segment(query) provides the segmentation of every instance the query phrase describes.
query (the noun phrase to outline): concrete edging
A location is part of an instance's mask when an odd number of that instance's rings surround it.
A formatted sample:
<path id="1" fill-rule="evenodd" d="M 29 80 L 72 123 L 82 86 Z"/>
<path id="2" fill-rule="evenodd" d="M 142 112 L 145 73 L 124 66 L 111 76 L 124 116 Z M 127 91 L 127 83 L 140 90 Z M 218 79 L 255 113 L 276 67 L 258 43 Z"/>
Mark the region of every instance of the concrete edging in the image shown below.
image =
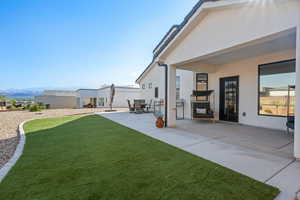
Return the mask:
<path id="1" fill-rule="evenodd" d="M 25 133 L 23 127 L 23 125 L 27 122 L 31 120 L 27 120 L 18 125 L 18 130 L 20 138 L 19 142 L 15 151 L 13 155 L 9 160 L 0 170 L 0 183 L 2 182 L 8 173 L 11 169 L 16 163 L 22 154 L 24 149 L 25 143 Z"/>

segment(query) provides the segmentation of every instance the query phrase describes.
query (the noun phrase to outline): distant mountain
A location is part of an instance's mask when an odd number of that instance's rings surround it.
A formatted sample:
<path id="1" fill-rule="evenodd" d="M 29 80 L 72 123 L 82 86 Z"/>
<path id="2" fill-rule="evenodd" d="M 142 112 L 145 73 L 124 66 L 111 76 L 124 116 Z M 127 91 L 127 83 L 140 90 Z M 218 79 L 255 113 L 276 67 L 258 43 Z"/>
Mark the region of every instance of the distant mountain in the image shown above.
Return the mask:
<path id="1" fill-rule="evenodd" d="M 32 99 L 36 96 L 41 95 L 43 90 L 27 90 L 29 89 L 22 90 L 18 89 L 14 90 L 15 89 L 10 89 L 8 90 L 0 90 L 0 95 L 3 95 L 10 99 Z"/>
<path id="2" fill-rule="evenodd" d="M 42 94 L 44 90 L 74 90 L 81 87 L 60 88 L 56 87 L 45 87 L 43 88 L 31 88 L 19 89 L 15 89 L 13 88 L 4 90 L 0 90 L 0 95 L 3 95 L 10 99 L 34 99 L 35 96 L 38 96 Z"/>

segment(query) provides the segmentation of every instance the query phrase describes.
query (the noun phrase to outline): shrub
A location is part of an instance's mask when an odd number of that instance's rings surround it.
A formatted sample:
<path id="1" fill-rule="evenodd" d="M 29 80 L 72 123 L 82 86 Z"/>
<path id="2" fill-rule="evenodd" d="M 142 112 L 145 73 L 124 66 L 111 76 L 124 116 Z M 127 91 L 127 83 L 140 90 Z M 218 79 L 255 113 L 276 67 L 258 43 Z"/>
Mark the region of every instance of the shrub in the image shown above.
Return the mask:
<path id="1" fill-rule="evenodd" d="M 36 112 L 41 111 L 40 107 L 37 105 L 32 105 L 31 107 L 30 105 L 29 111 L 32 112 Z"/>
<path id="2" fill-rule="evenodd" d="M 44 105 L 40 105 L 38 106 L 40 110 L 44 110 L 48 108 Z"/>
<path id="3" fill-rule="evenodd" d="M 29 110 L 31 112 L 35 112 L 40 111 L 46 109 L 48 109 L 47 106 L 43 105 L 35 104 L 31 105 L 27 105 L 25 109 Z"/>
<path id="4" fill-rule="evenodd" d="M 24 109 L 29 110 L 31 106 L 30 104 L 29 104 L 25 106 Z"/>

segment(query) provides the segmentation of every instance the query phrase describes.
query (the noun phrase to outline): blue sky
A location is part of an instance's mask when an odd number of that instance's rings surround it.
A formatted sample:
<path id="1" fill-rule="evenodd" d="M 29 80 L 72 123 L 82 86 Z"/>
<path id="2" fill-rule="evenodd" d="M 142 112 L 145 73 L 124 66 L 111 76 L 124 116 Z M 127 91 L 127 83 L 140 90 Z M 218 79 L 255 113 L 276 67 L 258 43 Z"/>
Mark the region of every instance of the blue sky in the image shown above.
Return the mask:
<path id="1" fill-rule="evenodd" d="M 152 55 L 152 50 L 172 25 L 180 22 L 198 0 L 114 0 L 28 0 L 24 1 L 14 0 L 1 1 L 0 14 L 0 56 L 1 70 L 0 89 L 16 88 L 55 87 L 61 88 L 82 87 L 96 88 L 104 84 L 114 83 L 124 85 L 133 84 L 137 77 L 151 61 Z"/>

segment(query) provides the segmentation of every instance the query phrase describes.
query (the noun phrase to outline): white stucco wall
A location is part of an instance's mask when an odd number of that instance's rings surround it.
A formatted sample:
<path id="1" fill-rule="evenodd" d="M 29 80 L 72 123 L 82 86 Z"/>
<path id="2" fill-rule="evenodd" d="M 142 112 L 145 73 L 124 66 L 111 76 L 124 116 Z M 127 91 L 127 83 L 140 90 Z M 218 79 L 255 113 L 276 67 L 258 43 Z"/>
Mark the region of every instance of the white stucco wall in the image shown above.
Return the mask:
<path id="1" fill-rule="evenodd" d="M 94 89 L 82 89 L 77 91 L 77 96 L 81 98 L 92 98 L 97 97 L 98 93 L 98 90 Z"/>
<path id="2" fill-rule="evenodd" d="M 163 67 L 159 67 L 156 63 L 155 65 L 140 82 L 140 92 L 141 98 L 146 100 L 147 104 L 148 103 L 152 100 L 154 101 L 165 98 L 165 70 Z M 158 87 L 159 93 L 158 98 L 155 98 L 155 87 Z M 149 84 L 151 83 L 152 84 L 152 88 L 149 88 Z M 143 88 L 143 85 L 145 85 L 145 88 Z"/>
<path id="3" fill-rule="evenodd" d="M 217 66 L 217 71 L 214 73 L 209 73 L 208 82 L 209 89 L 215 91 L 215 115 L 218 120 L 219 114 L 219 84 L 220 78 L 235 76 L 239 76 L 239 112 L 239 123 L 254 126 L 285 130 L 286 117 L 274 117 L 258 115 L 258 65 L 268 63 L 276 62 L 295 58 L 297 50 L 293 49 L 283 51 L 264 55 L 258 57 L 241 60 Z M 195 88 L 196 84 L 195 80 L 196 72 L 181 70 L 177 70 L 177 76 L 181 76 L 180 97 L 185 100 L 185 118 L 190 119 L 191 115 L 190 100 L 190 96 Z M 247 116 L 242 116 L 244 111 Z"/>
<path id="4" fill-rule="evenodd" d="M 239 108 L 239 123 L 249 125 L 268 128 L 285 130 L 285 126 L 286 118 L 282 117 L 274 117 L 258 115 L 258 65 L 268 63 L 291 59 L 294 59 L 296 55 L 296 49 L 290 49 L 283 51 L 269 54 L 228 63 L 224 65 L 218 65 L 216 73 L 209 73 L 208 80 L 209 89 L 215 90 L 215 105 L 216 117 L 218 120 L 219 112 L 219 82 L 220 78 L 234 76 L 239 76 L 240 81 Z M 181 77 L 180 88 L 180 98 L 185 100 L 185 118 L 189 120 L 191 116 L 190 97 L 196 85 L 195 80 L 196 72 L 181 70 L 177 70 L 176 74 Z M 159 87 L 164 87 L 164 76 L 158 76 L 154 73 L 152 74 L 148 74 L 145 79 L 140 82 L 146 84 L 152 82 L 159 83 Z M 143 99 L 148 97 L 148 99 L 153 99 L 154 93 L 152 95 L 152 91 L 145 89 L 141 95 Z M 160 69 L 154 69 L 152 70 L 157 73 Z M 247 116 L 242 116 L 243 112 L 245 112 Z M 161 94 L 164 98 L 164 89 Z"/>
<path id="5" fill-rule="evenodd" d="M 108 107 L 109 105 L 109 100 L 110 90 L 108 89 L 101 89 L 97 91 L 97 97 L 99 102 L 99 99 L 100 98 L 104 98 L 104 106 L 102 107 Z M 98 107 L 99 105 L 99 104 L 98 102 Z"/>
<path id="6" fill-rule="evenodd" d="M 191 61 L 201 57 L 250 42 L 280 32 L 297 27 L 300 20 L 300 1 L 291 0 L 283 1 L 273 0 L 275 1 L 265 1 L 260 3 L 257 1 L 239 6 L 206 11 L 201 17 L 197 18 L 197 25 L 183 36 L 179 36 L 179 40 L 162 54 L 159 59 L 163 59 L 169 65 Z M 261 64 L 293 58 L 295 58 L 295 50 L 282 52 L 246 59 L 223 65 L 217 66 L 217 72 L 209 75 L 209 83 L 210 89 L 216 89 L 215 95 L 216 97 L 216 109 L 218 112 L 219 106 L 219 78 L 229 76 L 240 75 L 240 102 L 239 117 L 240 123 L 257 126 L 279 129 L 285 129 L 286 118 L 258 116 L 257 111 L 257 98 L 258 94 L 257 89 L 257 65 Z M 185 88 L 186 95 L 190 95 L 192 92 Z M 244 118 L 241 114 L 244 112 L 248 113 Z M 186 96 L 188 102 L 190 96 Z M 195 87 L 195 81 L 192 86 Z M 191 110 L 187 109 L 188 113 Z M 183 88 L 188 87 L 184 85 Z"/>
<path id="7" fill-rule="evenodd" d="M 160 67 L 156 64 L 147 74 L 144 78 L 141 79 L 140 84 L 140 96 L 141 98 L 146 100 L 148 104 L 151 100 L 155 101 L 160 100 L 164 100 L 165 98 L 165 71 L 164 67 Z M 190 105 L 190 95 L 192 94 L 193 86 L 193 81 L 191 81 L 193 78 L 193 72 L 184 70 L 176 70 L 176 76 L 180 76 L 180 99 L 184 99 L 185 101 L 185 117 L 190 118 L 190 111 L 189 113 Z M 158 98 L 155 98 L 154 91 L 156 86 L 157 87 L 159 88 L 159 94 Z M 149 88 L 149 83 L 152 83 L 152 88 Z M 143 83 L 145 85 L 145 89 L 142 88 Z M 162 113 L 164 113 L 164 107 L 162 107 Z M 182 116 L 182 113 L 179 113 L 180 117 Z"/>
<path id="8" fill-rule="evenodd" d="M 140 99 L 141 97 L 140 93 L 140 89 L 132 89 L 120 88 L 116 88 L 115 93 L 114 101 L 113 103 L 113 107 L 128 107 L 128 103 L 127 100 L 130 100 L 131 104 L 132 103 L 134 99 Z M 109 91 L 108 93 L 108 99 L 109 97 Z"/>
<path id="9" fill-rule="evenodd" d="M 85 105 L 89 103 L 89 99 L 92 98 L 97 98 L 98 94 L 98 90 L 94 89 L 79 89 L 81 90 L 77 90 L 77 98 L 79 98 L 79 100 L 77 100 L 77 105 L 78 103 L 80 104 L 76 106 L 79 108 L 81 108 Z"/>
<path id="10" fill-rule="evenodd" d="M 194 61 L 199 58 L 230 48 L 239 46 L 265 37 L 283 31 L 290 30 L 300 24 L 300 1 L 296 0 L 273 0 L 271 1 L 254 1 L 238 6 L 207 11 L 202 17 L 197 18 L 197 25 L 178 40 L 166 50 L 157 59 L 162 60 L 170 66 L 188 61 Z M 278 129 L 285 129 L 285 125 L 286 119 L 280 117 L 258 116 L 258 65 L 267 63 L 280 61 L 295 58 L 296 53 L 295 49 L 283 50 L 274 49 L 269 52 L 277 52 L 258 56 L 246 58 L 225 64 L 216 66 L 216 71 L 209 74 L 209 89 L 215 89 L 215 97 L 216 115 L 218 118 L 219 100 L 219 78 L 239 75 L 240 79 L 240 94 L 239 117 L 240 123 L 250 125 Z M 156 85 L 160 87 L 159 98 L 164 98 L 164 89 L 160 89 L 164 86 L 164 69 L 155 66 L 141 79 L 140 86 L 145 83 L 146 89 L 141 89 L 141 94 L 142 98 L 149 100 L 154 98 L 154 89 Z M 181 76 L 181 98 L 185 99 L 186 103 L 186 118 L 190 118 L 190 96 L 195 85 L 195 73 L 177 69 L 176 74 Z M 147 89 L 149 82 L 152 82 L 152 89 Z M 241 116 L 244 111 L 247 116 Z"/>
<path id="11" fill-rule="evenodd" d="M 281 61 L 283 60 L 294 59 L 296 53 L 295 49 L 292 49 L 284 51 L 260 56 L 261 57 L 252 58 L 217 66 L 217 73 L 209 73 L 209 89 L 215 90 L 216 114 L 217 119 L 219 115 L 219 80 L 224 77 L 239 76 L 239 123 L 244 124 L 262 127 L 285 130 L 286 117 L 278 117 L 264 116 L 258 115 L 258 65 L 263 64 Z M 246 116 L 241 115 L 245 111 Z"/>
<path id="12" fill-rule="evenodd" d="M 43 93 L 43 95 L 59 96 L 76 96 L 76 91 L 72 91 L 56 90 L 45 90 Z"/>
<path id="13" fill-rule="evenodd" d="M 87 89 L 83 90 L 78 90 L 77 92 L 77 96 L 80 100 L 79 99 L 80 106 L 78 107 L 82 107 L 89 102 L 89 98 L 97 98 L 97 107 L 109 107 L 110 97 L 110 87 L 104 87 L 106 88 L 102 88 L 95 90 L 91 90 Z M 133 101 L 133 99 L 138 99 L 141 97 L 139 88 L 134 88 L 118 87 L 118 85 L 115 89 L 115 94 L 114 98 L 113 107 L 128 107 L 127 99 Z M 99 98 L 104 98 L 104 106 L 99 106 Z"/>
<path id="14" fill-rule="evenodd" d="M 41 103 L 44 105 L 50 105 L 49 109 L 54 109 L 71 108 L 76 108 L 77 106 L 76 97 L 74 96 L 58 96 L 50 95 L 47 95 L 43 96 L 39 96 L 35 97 L 35 103 Z"/>
<path id="15" fill-rule="evenodd" d="M 180 76 L 180 99 L 183 99 L 185 103 L 185 109 L 184 107 L 185 112 L 184 115 L 186 119 L 190 119 L 191 117 L 190 108 L 191 110 L 191 105 L 190 101 L 191 101 L 190 97 L 195 87 L 194 77 L 194 73 L 192 71 L 180 70 L 176 70 L 177 74 L 177 76 Z M 180 116 L 181 118 L 181 113 Z"/>
<path id="16" fill-rule="evenodd" d="M 196 58 L 202 56 L 251 41 L 279 32 L 289 29 L 297 27 L 300 19 L 300 1 L 296 0 L 288 0 L 284 1 L 276 0 L 270 1 L 254 1 L 242 6 L 232 7 L 224 9 L 210 10 L 205 16 L 198 19 L 197 26 L 184 37 L 180 38 L 180 43 L 174 48 L 169 49 L 166 54 L 161 56 L 167 64 L 173 64 Z"/>

